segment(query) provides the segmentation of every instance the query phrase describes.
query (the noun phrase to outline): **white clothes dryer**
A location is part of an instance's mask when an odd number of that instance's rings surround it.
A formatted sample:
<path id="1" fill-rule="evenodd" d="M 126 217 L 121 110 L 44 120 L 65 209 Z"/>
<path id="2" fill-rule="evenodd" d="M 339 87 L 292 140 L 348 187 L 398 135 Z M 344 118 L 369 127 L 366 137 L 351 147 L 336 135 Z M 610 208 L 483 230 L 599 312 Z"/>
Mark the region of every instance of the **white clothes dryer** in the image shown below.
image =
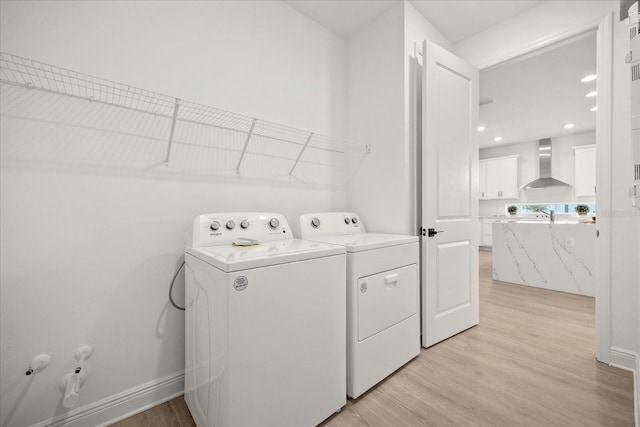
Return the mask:
<path id="1" fill-rule="evenodd" d="M 227 213 L 201 215 L 196 218 L 185 252 L 186 349 L 185 400 L 198 427 L 315 426 L 346 405 L 346 298 L 345 294 L 346 260 L 345 247 L 295 239 L 284 216 L 273 213 Z"/>
<path id="2" fill-rule="evenodd" d="M 304 239 L 345 246 L 347 254 L 347 395 L 353 398 L 358 397 L 420 353 L 419 279 L 418 275 L 419 249 L 418 236 L 367 233 L 359 216 L 353 213 L 331 212 L 301 215 L 300 220 L 300 233 Z"/>

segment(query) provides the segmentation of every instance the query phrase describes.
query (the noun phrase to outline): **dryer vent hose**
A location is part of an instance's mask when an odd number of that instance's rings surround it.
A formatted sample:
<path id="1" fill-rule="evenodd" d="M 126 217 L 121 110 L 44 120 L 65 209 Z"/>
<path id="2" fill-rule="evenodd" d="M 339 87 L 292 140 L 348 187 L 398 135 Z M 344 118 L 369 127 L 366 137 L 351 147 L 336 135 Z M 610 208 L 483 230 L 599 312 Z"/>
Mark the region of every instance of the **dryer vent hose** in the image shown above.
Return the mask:
<path id="1" fill-rule="evenodd" d="M 172 292 L 173 294 L 173 288 L 178 275 L 185 265 L 185 264 L 184 260 L 181 265 L 176 272 L 171 282 L 169 292 L 169 300 L 172 306 L 179 310 L 185 311 L 185 307 L 180 307 L 173 299 Z"/>

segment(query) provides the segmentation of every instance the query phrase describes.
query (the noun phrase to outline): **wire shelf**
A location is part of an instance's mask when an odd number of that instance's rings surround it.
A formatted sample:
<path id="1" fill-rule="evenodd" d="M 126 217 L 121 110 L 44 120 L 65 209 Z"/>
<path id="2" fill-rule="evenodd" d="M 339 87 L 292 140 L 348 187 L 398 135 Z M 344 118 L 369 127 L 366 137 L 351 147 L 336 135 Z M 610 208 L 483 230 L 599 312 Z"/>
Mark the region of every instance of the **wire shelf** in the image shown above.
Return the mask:
<path id="1" fill-rule="evenodd" d="M 216 175 L 252 178 L 294 179 L 299 182 L 317 184 L 337 184 L 346 182 L 347 163 L 368 153 L 369 147 L 338 138 L 330 137 L 188 101 L 14 55 L 0 52 L 0 113 L 2 121 L 2 160 L 53 162 L 78 165 L 144 169 L 184 175 Z"/>

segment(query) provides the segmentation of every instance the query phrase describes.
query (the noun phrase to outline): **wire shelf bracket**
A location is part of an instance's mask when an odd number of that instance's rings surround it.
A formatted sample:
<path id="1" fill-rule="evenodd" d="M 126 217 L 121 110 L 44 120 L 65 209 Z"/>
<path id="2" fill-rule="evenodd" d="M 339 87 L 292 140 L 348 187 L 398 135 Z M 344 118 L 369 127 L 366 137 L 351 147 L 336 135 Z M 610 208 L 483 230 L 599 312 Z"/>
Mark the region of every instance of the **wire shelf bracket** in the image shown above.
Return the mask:
<path id="1" fill-rule="evenodd" d="M 245 141 L 243 147 L 238 163 L 236 167 L 236 172 L 239 173 L 241 164 L 243 160 L 245 154 L 250 140 L 253 134 L 257 120 L 258 119 L 254 118 L 253 117 L 252 122 Z"/>
<path id="2" fill-rule="evenodd" d="M 177 97 L 175 101 L 174 109 L 169 137 L 168 142 L 166 155 L 164 163 L 168 168 L 170 159 L 171 151 L 174 135 L 177 118 L 181 100 Z"/>
<path id="3" fill-rule="evenodd" d="M 298 155 L 294 163 L 289 172 L 289 176 L 290 176 L 294 173 L 293 172 L 298 164 L 303 154 L 307 148 L 314 134 L 315 133 L 311 132 L 306 140 L 304 145 Z"/>

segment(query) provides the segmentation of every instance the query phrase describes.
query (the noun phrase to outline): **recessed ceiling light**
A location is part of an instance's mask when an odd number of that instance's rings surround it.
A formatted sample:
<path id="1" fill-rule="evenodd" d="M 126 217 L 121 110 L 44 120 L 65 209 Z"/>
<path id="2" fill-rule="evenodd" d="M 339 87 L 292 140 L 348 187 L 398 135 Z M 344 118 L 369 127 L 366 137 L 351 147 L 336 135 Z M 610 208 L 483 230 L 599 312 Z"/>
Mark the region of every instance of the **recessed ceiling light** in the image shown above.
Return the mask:
<path id="1" fill-rule="evenodd" d="M 593 107 L 589 110 L 593 112 L 597 111 L 597 106 Z"/>
<path id="2" fill-rule="evenodd" d="M 478 126 L 477 130 L 480 132 L 484 131 L 486 128 L 483 126 Z"/>
<path id="3" fill-rule="evenodd" d="M 499 137 L 495 137 L 494 140 L 495 142 L 499 142 L 502 141 L 502 137 L 498 136 Z"/>
<path id="4" fill-rule="evenodd" d="M 566 129 L 570 129 L 574 127 L 574 124 L 572 123 L 568 123 L 564 125 L 565 130 Z"/>
<path id="5" fill-rule="evenodd" d="M 592 91 L 588 93 L 587 92 L 586 97 L 593 97 L 597 95 L 597 91 Z"/>
<path id="6" fill-rule="evenodd" d="M 597 79 L 597 75 L 588 75 L 581 79 L 581 82 L 589 82 Z"/>

